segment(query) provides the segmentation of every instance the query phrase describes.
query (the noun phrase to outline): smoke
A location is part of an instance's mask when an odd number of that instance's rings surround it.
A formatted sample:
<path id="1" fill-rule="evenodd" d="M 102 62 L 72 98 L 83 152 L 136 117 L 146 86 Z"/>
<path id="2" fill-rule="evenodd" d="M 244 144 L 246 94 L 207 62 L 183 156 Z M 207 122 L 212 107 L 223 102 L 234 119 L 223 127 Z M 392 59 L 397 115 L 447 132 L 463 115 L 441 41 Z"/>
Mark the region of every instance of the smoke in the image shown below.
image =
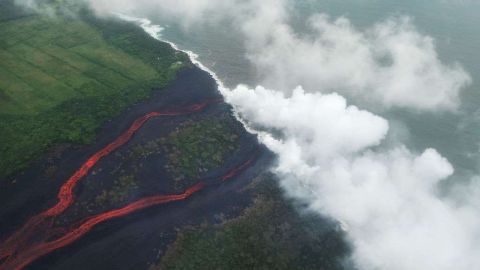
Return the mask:
<path id="1" fill-rule="evenodd" d="M 227 14 L 244 13 L 239 10 L 243 8 L 246 4 L 238 0 L 170 0 L 117 0 L 113 1 L 105 0 L 83 0 L 89 2 L 98 15 L 105 16 L 109 16 L 112 14 L 126 14 L 133 15 L 154 13 L 158 16 L 167 17 L 177 22 L 182 24 L 187 28 L 192 25 L 199 23 L 203 24 L 208 22 L 217 23 L 224 20 L 230 16 Z"/>
<path id="2" fill-rule="evenodd" d="M 307 21 L 311 32 L 306 36 L 298 37 L 287 25 L 275 24 L 269 31 L 265 31 L 264 42 L 254 39 L 249 51 L 249 58 L 262 75 L 267 86 L 286 91 L 300 84 L 309 89 L 321 89 L 325 92 L 338 92 L 375 105 L 380 105 L 386 108 L 395 107 L 423 110 L 445 109 L 454 110 L 459 105 L 459 91 L 470 83 L 470 77 L 458 64 L 444 65 L 438 58 L 433 39 L 418 33 L 408 17 L 393 18 L 377 24 L 362 32 L 357 30 L 346 18 L 331 19 L 325 14 L 314 16 Z"/>
<path id="3" fill-rule="evenodd" d="M 55 19 L 59 16 L 74 18 L 76 18 L 78 14 L 78 10 L 83 6 L 79 5 L 80 1 L 70 0 L 13 0 L 13 3 L 19 7 L 24 9 L 24 11 L 34 14 L 40 14 L 47 17 L 51 19 Z"/>
<path id="4" fill-rule="evenodd" d="M 261 131 L 258 138 L 279 157 L 278 165 L 274 170 L 281 180 L 281 184 L 289 195 L 307 204 L 309 209 L 342 221 L 348 228 L 347 234 L 354 248 L 352 259 L 360 269 L 383 269 L 394 270 L 421 269 L 425 270 L 476 269 L 480 266 L 480 260 L 477 255 L 480 250 L 480 222 L 479 209 L 471 204 L 459 204 L 438 195 L 437 185 L 453 173 L 453 169 L 449 162 L 433 149 L 427 149 L 421 154 L 412 153 L 401 144 L 389 150 L 378 147 L 388 131 L 388 125 L 385 119 L 352 106 L 347 106 L 345 99 L 336 94 L 306 93 L 302 88 L 295 88 L 290 96 L 260 87 L 254 89 L 241 86 L 225 93 L 227 100 L 248 123 Z"/>
<path id="5" fill-rule="evenodd" d="M 30 12 L 33 12 L 43 14 L 48 16 L 53 17 L 56 15 L 56 9 L 46 1 L 38 0 L 13 0 L 14 4 L 21 7 Z"/>
<path id="6" fill-rule="evenodd" d="M 286 0 L 243 1 L 237 0 L 91 0 L 90 4 L 100 14 L 120 13 L 137 15 L 146 12 L 169 17 L 188 27 L 203 24 L 227 24 L 243 38 L 248 58 L 268 89 L 261 87 L 250 89 L 246 86 L 239 86 L 233 90 L 221 89 L 226 99 L 249 126 L 257 130 L 260 140 L 278 156 L 278 165 L 273 169 L 288 195 L 306 204 L 310 210 L 343 222 L 348 228 L 346 233 L 353 247 L 352 259 L 360 269 L 415 270 L 467 270 L 480 268 L 480 220 L 479 185 L 456 187 L 455 194 L 462 194 L 463 200 L 459 201 L 440 194 L 437 186 L 453 174 L 454 167 L 434 149 L 427 149 L 419 153 L 411 152 L 399 140 L 387 147 L 384 142 L 389 130 L 388 120 L 370 112 L 349 105 L 346 98 L 353 98 L 385 109 L 398 108 L 420 111 L 455 110 L 459 105 L 459 94 L 472 80 L 458 63 L 443 63 L 437 54 L 434 39 L 418 32 L 409 17 L 391 18 L 363 30 L 358 29 L 345 17 L 334 19 L 322 13 L 306 19 L 307 32 L 298 33 L 291 27 L 290 14 L 294 5 Z"/>

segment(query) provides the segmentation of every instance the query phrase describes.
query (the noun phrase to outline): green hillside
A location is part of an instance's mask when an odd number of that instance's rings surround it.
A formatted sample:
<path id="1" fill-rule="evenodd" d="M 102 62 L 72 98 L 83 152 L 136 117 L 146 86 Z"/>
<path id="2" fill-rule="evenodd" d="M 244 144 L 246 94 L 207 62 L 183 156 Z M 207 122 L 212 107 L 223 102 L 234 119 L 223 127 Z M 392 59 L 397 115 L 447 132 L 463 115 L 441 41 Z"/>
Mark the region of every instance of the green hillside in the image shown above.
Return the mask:
<path id="1" fill-rule="evenodd" d="M 59 12 L 55 15 L 33 14 L 16 7 L 9 1 L 3 1 L 0 6 L 0 179 L 20 170 L 57 143 L 88 143 L 93 140 L 97 128 L 106 120 L 116 115 L 128 106 L 149 96 L 153 88 L 163 87 L 174 77 L 177 70 L 189 61 L 186 55 L 176 52 L 168 45 L 157 41 L 150 37 L 139 27 L 122 21 L 97 19 L 84 10 L 75 14 Z"/>

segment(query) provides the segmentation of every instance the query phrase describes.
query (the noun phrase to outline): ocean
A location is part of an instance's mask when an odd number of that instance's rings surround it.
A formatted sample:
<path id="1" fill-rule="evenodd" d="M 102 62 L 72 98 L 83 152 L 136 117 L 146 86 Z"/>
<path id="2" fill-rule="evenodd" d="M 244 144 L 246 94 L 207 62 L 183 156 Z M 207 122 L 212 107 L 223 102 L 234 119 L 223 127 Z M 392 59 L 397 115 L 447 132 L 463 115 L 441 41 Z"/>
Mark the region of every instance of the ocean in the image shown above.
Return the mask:
<path id="1" fill-rule="evenodd" d="M 401 137 L 401 141 L 410 149 L 420 152 L 427 148 L 435 148 L 453 164 L 456 173 L 448 181 L 465 181 L 480 173 L 480 108 L 480 82 L 476 79 L 480 78 L 480 1 L 474 0 L 326 0 L 317 1 L 301 0 L 295 2 L 291 24 L 295 31 L 300 34 L 309 30 L 305 26 L 306 18 L 315 13 L 324 13 L 334 18 L 341 16 L 348 18 L 357 29 L 361 30 L 393 16 L 409 16 L 420 33 L 434 38 L 437 51 L 441 60 L 447 64 L 460 63 L 474 81 L 461 92 L 461 105 L 456 112 L 421 113 L 410 110 L 389 110 L 377 112 L 374 107 L 366 108 L 390 120 L 392 136 Z M 155 23 L 164 27 L 162 38 L 175 44 L 181 49 L 192 51 L 198 55 L 198 60 L 217 74 L 221 81 L 228 87 L 233 87 L 240 83 L 254 86 L 259 83 L 259 78 L 245 56 L 246 51 L 240 35 L 228 26 L 217 25 L 186 26 L 152 15 L 148 17 Z M 355 105 L 355 100 L 348 100 Z"/>

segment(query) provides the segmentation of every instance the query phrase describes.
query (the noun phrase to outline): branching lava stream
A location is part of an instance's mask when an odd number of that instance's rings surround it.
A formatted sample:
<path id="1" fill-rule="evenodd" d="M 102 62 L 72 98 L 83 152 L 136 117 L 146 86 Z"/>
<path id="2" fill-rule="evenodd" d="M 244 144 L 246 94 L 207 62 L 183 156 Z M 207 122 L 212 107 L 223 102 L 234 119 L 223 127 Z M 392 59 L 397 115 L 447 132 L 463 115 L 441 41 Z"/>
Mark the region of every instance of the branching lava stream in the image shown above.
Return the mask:
<path id="1" fill-rule="evenodd" d="M 89 173 L 92 168 L 98 161 L 129 141 L 136 132 L 151 118 L 162 116 L 177 116 L 190 114 L 202 110 L 212 103 L 220 103 L 221 99 L 214 99 L 175 111 L 157 112 L 151 112 L 135 120 L 130 127 L 112 142 L 91 156 L 61 187 L 57 196 L 58 202 L 50 208 L 32 217 L 18 230 L 0 244 L 0 260 L 4 261 L 0 266 L 0 270 L 20 270 L 37 259 L 74 242 L 87 233 L 96 225 L 111 219 L 127 215 L 133 212 L 153 206 L 186 199 L 206 186 L 205 182 L 201 181 L 187 189 L 184 193 L 171 195 L 158 195 L 144 198 L 129 204 L 121 208 L 105 212 L 88 218 L 76 227 L 64 230 L 63 235 L 53 240 L 48 239 L 52 232 L 54 218 L 63 213 L 74 201 L 74 189 L 78 182 Z M 218 178 L 222 182 L 234 177 L 248 166 L 254 158 L 253 157 Z"/>

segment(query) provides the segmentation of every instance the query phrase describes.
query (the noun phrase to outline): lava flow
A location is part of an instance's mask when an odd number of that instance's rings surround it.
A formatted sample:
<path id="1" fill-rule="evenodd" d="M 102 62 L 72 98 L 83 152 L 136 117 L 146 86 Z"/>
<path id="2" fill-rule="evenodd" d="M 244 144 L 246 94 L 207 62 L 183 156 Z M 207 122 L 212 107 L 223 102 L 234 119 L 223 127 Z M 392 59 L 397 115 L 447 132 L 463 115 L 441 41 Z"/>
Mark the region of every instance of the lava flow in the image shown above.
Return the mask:
<path id="1" fill-rule="evenodd" d="M 81 237 L 89 231 L 96 225 L 110 219 L 123 216 L 142 209 L 155 205 L 176 201 L 184 200 L 200 190 L 204 187 L 203 181 L 191 187 L 181 194 L 175 195 L 161 195 L 144 198 L 128 205 L 122 208 L 102 213 L 88 219 L 78 227 L 68 232 L 59 238 L 49 242 L 37 244 L 26 248 L 16 255 L 15 257 L 7 259 L 5 263 L 0 266 L 0 270 L 5 270 L 10 269 L 14 270 L 21 269 L 40 257 L 50 253 L 53 251 L 72 243 Z"/>
<path id="2" fill-rule="evenodd" d="M 36 244 L 26 247 L 18 253 L 13 256 L 8 258 L 3 265 L 0 265 L 0 270 L 18 270 L 22 269 L 37 259 L 74 242 L 87 233 L 96 225 L 105 221 L 127 215 L 131 213 L 151 206 L 163 204 L 171 202 L 185 200 L 195 193 L 203 189 L 207 185 L 201 181 L 187 189 L 184 193 L 175 195 L 160 195 L 143 198 L 122 208 L 109 211 L 99 214 L 89 218 L 77 227 L 72 229 L 57 239 L 47 242 Z M 218 178 L 223 182 L 235 176 L 250 165 L 257 155 L 254 156 L 238 166 L 232 169 L 224 175 Z"/>
<path id="3" fill-rule="evenodd" d="M 35 244 L 20 251 L 14 256 L 8 258 L 3 265 L 0 265 L 0 270 L 17 270 L 22 269 L 37 259 L 67 245 L 71 244 L 88 232 L 96 225 L 113 218 L 117 218 L 145 208 L 171 202 L 184 200 L 206 187 L 206 183 L 201 181 L 187 189 L 184 193 L 173 195 L 160 195 L 143 198 L 124 207 L 99 214 L 89 218 L 77 227 L 72 229 L 57 239 L 47 242 Z M 256 158 L 256 152 L 255 155 L 240 165 L 232 169 L 223 176 L 219 177 L 220 181 L 223 182 L 235 176 L 247 167 Z"/>
<path id="4" fill-rule="evenodd" d="M 128 214 L 134 211 L 147 207 L 172 201 L 184 200 L 194 193 L 203 188 L 205 184 L 201 182 L 179 195 L 162 195 L 146 198 L 131 204 L 123 208 L 104 213 L 89 219 L 78 227 L 67 233 L 63 236 L 53 241 L 47 242 L 48 237 L 51 233 L 54 218 L 64 212 L 74 201 L 74 196 L 73 191 L 78 182 L 85 176 L 98 161 L 129 141 L 136 131 L 142 127 L 150 118 L 161 116 L 176 116 L 190 114 L 201 110 L 213 103 L 220 103 L 221 99 L 215 99 L 190 106 L 177 111 L 155 112 L 151 112 L 135 120 L 128 130 L 123 133 L 112 142 L 90 157 L 61 187 L 57 196 L 58 202 L 53 206 L 29 219 L 23 226 L 4 241 L 0 246 L 0 261 L 4 260 L 4 264 L 0 265 L 0 270 L 7 269 L 20 269 L 37 258 L 49 253 L 74 241 L 90 230 L 94 226 L 99 223 L 109 219 Z M 221 177 L 222 182 L 229 179 L 245 168 L 252 161 L 250 160 L 229 172 L 225 176 Z M 35 237 L 34 243 L 30 246 L 28 241 Z"/>

